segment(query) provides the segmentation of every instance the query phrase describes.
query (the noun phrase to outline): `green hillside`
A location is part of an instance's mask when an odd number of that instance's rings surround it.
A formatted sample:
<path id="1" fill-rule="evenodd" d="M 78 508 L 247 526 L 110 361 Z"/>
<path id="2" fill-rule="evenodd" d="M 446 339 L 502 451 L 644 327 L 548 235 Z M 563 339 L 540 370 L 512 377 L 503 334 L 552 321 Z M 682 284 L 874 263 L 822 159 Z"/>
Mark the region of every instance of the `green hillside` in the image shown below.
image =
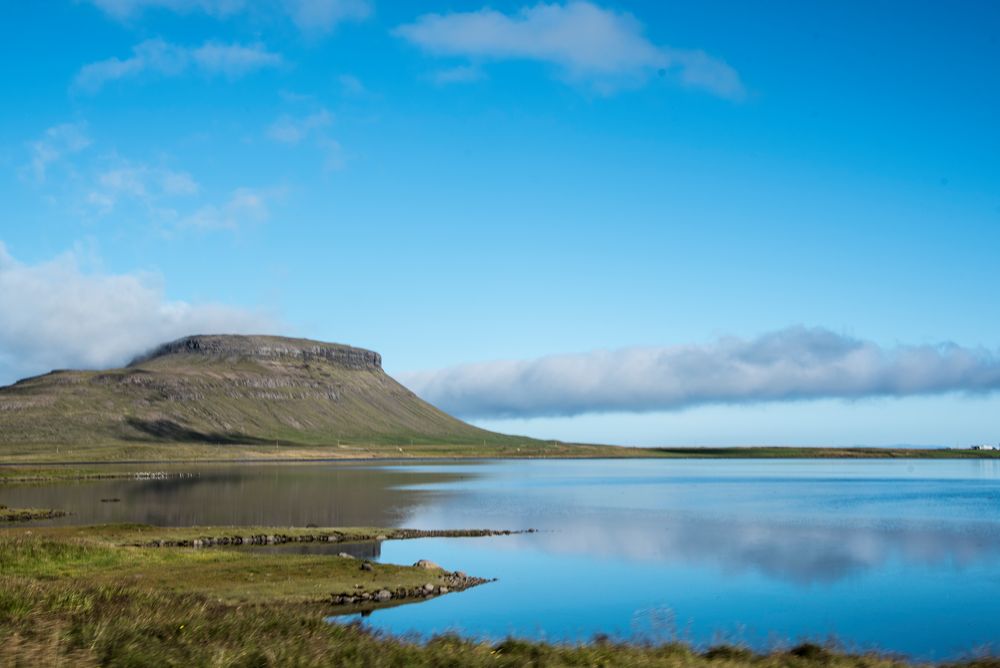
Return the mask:
<path id="1" fill-rule="evenodd" d="M 297 447 L 319 456 L 348 456 L 378 451 L 407 452 L 424 446 L 428 453 L 447 454 L 453 446 L 476 446 L 487 449 L 523 447 L 547 451 L 562 448 L 529 439 L 507 436 L 479 429 L 443 413 L 406 389 L 383 371 L 380 356 L 372 351 L 309 340 L 262 336 L 193 336 L 169 343 L 124 368 L 101 371 L 56 371 L 0 388 L 0 448 L 7 459 L 40 454 L 72 454 L 74 459 L 86 451 L 97 457 L 127 458 L 152 453 L 193 453 L 198 456 L 268 453 L 291 454 Z M 168 444 L 176 447 L 172 450 L 147 447 Z"/>

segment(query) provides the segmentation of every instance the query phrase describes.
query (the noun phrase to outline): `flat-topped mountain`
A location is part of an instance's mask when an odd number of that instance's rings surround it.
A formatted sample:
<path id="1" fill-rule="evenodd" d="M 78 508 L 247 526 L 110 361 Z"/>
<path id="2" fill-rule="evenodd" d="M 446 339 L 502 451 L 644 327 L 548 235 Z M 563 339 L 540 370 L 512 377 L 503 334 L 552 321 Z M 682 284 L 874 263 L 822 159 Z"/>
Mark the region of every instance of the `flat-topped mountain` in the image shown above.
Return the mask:
<path id="1" fill-rule="evenodd" d="M 161 358 L 171 359 L 179 355 L 192 355 L 234 360 L 241 358 L 250 358 L 258 360 L 284 360 L 297 359 L 303 361 L 320 358 L 329 362 L 353 369 L 381 369 L 381 357 L 377 352 L 339 344 L 321 342 L 310 340 L 271 336 L 224 335 L 203 335 L 185 337 L 162 345 L 131 362 L 129 366 L 134 367 L 153 362 Z"/>
<path id="2" fill-rule="evenodd" d="M 174 443 L 230 445 L 321 446 L 440 444 L 508 445 L 531 442 L 482 430 L 452 417 L 425 402 L 384 372 L 379 353 L 344 345 L 272 336 L 207 335 L 186 337 L 163 345 L 122 368 L 102 371 L 55 371 L 0 388 L 0 444 L 7 453 L 38 451 L 39 446 Z"/>

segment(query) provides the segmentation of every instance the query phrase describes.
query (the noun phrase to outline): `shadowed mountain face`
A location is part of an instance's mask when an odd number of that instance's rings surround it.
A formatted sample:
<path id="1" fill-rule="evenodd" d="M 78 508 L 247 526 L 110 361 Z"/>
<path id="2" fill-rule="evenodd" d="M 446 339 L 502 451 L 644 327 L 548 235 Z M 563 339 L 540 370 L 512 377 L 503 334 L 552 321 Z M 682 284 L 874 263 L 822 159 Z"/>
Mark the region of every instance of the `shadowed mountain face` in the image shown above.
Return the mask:
<path id="1" fill-rule="evenodd" d="M 274 443 L 312 445 L 369 442 L 375 444 L 434 443 L 492 443 L 507 438 L 463 423 L 418 398 L 383 371 L 379 353 L 337 344 L 281 337 L 220 335 L 187 337 L 164 345 L 120 369 L 101 371 L 56 371 L 0 388 L 0 444 L 64 444 L 145 442 L 240 444 Z"/>

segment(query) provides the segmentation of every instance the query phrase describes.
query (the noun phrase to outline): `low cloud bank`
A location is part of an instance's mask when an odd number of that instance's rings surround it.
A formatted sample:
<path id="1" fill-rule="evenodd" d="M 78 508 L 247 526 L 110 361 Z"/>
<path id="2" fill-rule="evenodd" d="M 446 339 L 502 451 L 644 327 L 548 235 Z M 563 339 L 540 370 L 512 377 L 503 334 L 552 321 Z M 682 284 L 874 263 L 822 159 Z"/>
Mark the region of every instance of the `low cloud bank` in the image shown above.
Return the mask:
<path id="1" fill-rule="evenodd" d="M 402 381 L 424 399 L 454 414 L 471 418 L 566 416 L 613 411 L 640 412 L 675 410 L 705 404 L 729 404 L 831 398 L 901 397 L 955 392 L 986 393 L 1000 389 L 1000 355 L 995 351 L 952 344 L 883 346 L 820 328 L 793 327 L 751 339 L 725 338 L 711 344 L 662 347 L 641 347 L 544 357 L 532 360 L 487 362 L 399 375 Z"/>
<path id="2" fill-rule="evenodd" d="M 49 261 L 31 265 L 16 261 L 0 241 L 0 385 L 56 368 L 100 368 L 119 365 L 162 342 L 197 333 L 258 333 L 275 331 L 275 321 L 264 314 L 219 304 L 197 304 L 167 300 L 156 276 L 139 274 L 113 274 L 84 271 L 79 253 L 67 253 Z"/>

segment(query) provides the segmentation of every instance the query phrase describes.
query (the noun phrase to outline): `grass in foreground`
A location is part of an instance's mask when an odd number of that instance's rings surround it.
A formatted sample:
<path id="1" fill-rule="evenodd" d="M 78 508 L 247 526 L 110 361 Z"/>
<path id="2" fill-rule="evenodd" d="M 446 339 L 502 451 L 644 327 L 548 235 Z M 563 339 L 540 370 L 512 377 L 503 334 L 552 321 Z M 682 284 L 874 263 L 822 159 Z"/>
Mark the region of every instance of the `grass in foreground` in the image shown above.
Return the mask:
<path id="1" fill-rule="evenodd" d="M 739 647 L 717 647 L 701 652 L 677 643 L 649 646 L 598 641 L 577 646 L 512 640 L 494 644 L 445 636 L 423 643 L 371 634 L 359 628 L 328 624 L 323 618 L 331 609 L 319 600 L 338 587 L 357 582 L 359 562 L 347 559 L 264 554 L 224 550 L 131 547 L 122 543 L 154 537 L 176 539 L 212 529 L 168 530 L 126 525 L 109 527 L 0 530 L 0 666 L 66 665 L 329 666 L 664 666 L 690 668 L 740 666 L 767 668 L 903 668 L 907 662 L 874 654 L 846 655 L 811 644 L 759 655 Z M 433 573 L 408 567 L 377 565 L 373 575 L 381 585 L 426 581 Z M 961 664 L 973 668 L 1000 668 L 997 660 L 985 659 Z M 371 534 L 372 529 L 340 530 L 351 537 Z M 228 529 L 245 533 L 261 530 L 253 528 Z"/>
<path id="2" fill-rule="evenodd" d="M 852 657 L 834 654 L 815 646 L 760 657 L 738 649 L 699 654 L 682 645 L 644 647 L 600 642 L 573 647 L 511 640 L 494 645 L 447 636 L 422 644 L 372 635 L 358 628 L 327 624 L 317 609 L 269 602 L 238 606 L 221 604 L 201 595 L 169 593 L 129 584 L 92 585 L 83 583 L 28 581 L 5 577 L 0 578 L 0 664 L 29 666 L 55 664 L 126 666 L 155 665 L 242 666 L 664 666 L 690 667 L 715 666 L 894 668 L 904 663 L 875 656 Z"/>
<path id="3" fill-rule="evenodd" d="M 131 584 L 160 593 L 199 593 L 214 601 L 235 604 L 258 602 L 329 604 L 331 593 L 355 590 L 373 592 L 381 589 L 414 588 L 428 583 L 438 586 L 446 584 L 444 571 L 375 563 L 370 571 L 361 571 L 359 560 L 323 555 L 272 554 L 236 549 L 151 548 L 137 546 L 155 540 L 177 541 L 215 535 L 319 532 L 319 529 L 296 530 L 253 527 L 162 529 L 138 525 L 113 525 L 106 527 L 53 527 L 0 531 L 0 571 L 3 575 L 50 581 L 74 580 L 100 589 L 116 585 Z M 337 531 L 342 540 L 361 540 L 392 534 L 394 530 L 376 529 L 346 529 Z"/>

